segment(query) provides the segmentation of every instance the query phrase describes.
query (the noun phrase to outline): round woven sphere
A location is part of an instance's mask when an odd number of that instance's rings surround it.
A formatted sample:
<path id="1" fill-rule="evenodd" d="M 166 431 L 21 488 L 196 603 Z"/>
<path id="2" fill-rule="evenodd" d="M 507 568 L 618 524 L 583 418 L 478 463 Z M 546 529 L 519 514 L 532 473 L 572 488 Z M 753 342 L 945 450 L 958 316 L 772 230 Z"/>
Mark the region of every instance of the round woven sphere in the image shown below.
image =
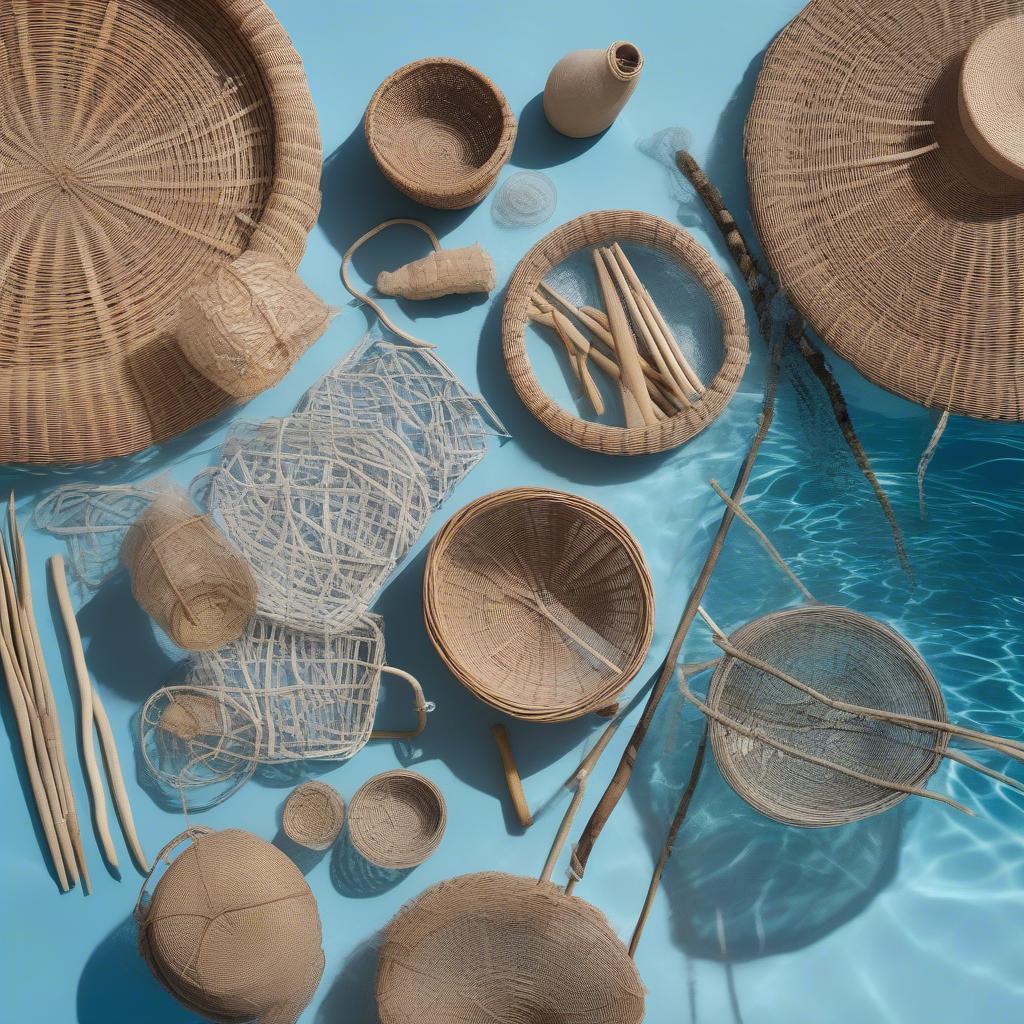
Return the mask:
<path id="1" fill-rule="evenodd" d="M 0 294 L 0 462 L 83 461 L 130 453 L 179 433 L 223 409 L 231 400 L 183 359 L 171 335 L 179 297 L 190 285 L 249 249 L 270 253 L 296 267 L 318 212 L 322 152 L 316 118 L 300 61 L 281 26 L 260 0 L 78 0 L 56 15 L 49 3 L 0 4 L 0 81 L 4 90 L 3 156 L 0 162 L 0 246 L 3 267 Z"/>
<path id="2" fill-rule="evenodd" d="M 729 638 L 732 645 L 810 686 L 834 700 L 895 713 L 941 721 L 948 720 L 942 694 L 926 663 L 909 643 L 891 628 L 848 609 L 828 606 L 809 606 L 763 616 L 738 630 Z M 706 704 L 714 711 L 787 746 L 888 782 L 921 787 L 941 763 L 946 737 L 836 710 L 773 676 L 726 655 L 711 680 Z M 712 721 L 710 728 L 712 748 L 722 774 L 739 795 L 759 811 L 781 822 L 808 827 L 840 825 L 876 814 L 900 803 L 908 794 L 855 779 L 728 729 L 725 725 Z"/>
<path id="3" fill-rule="evenodd" d="M 344 819 L 344 801 L 334 788 L 322 782 L 310 781 L 298 786 L 289 796 L 285 805 L 282 824 L 285 834 L 293 841 L 310 849 L 321 851 L 328 849 L 335 841 L 342 827 Z"/>
<path id="4" fill-rule="evenodd" d="M 382 82 L 371 99 L 364 116 L 364 128 L 369 148 L 384 175 L 399 190 L 424 205 L 444 209 L 460 209 L 476 204 L 493 188 L 501 168 L 511 155 L 516 133 L 516 120 L 503 94 L 485 75 L 469 65 L 452 58 L 425 58 L 403 66 Z"/>
<path id="5" fill-rule="evenodd" d="M 386 929 L 380 955 L 376 986 L 380 1024 L 492 1024 L 499 1021 L 511 1024 L 640 1024 L 644 1015 L 645 990 L 632 959 L 602 913 L 589 904 L 551 884 L 504 873 L 489 872 L 462 876 L 434 885 L 401 910 Z"/>
<path id="6" fill-rule="evenodd" d="M 246 832 L 234 829 L 218 832 L 196 829 L 178 839 L 192 838 L 191 844 L 175 857 L 157 883 L 148 902 L 138 907 L 140 950 L 158 980 L 188 1009 L 212 1021 L 293 1024 L 313 995 L 324 969 L 320 921 L 315 898 L 298 867 L 276 847 Z"/>
<path id="7" fill-rule="evenodd" d="M 959 99 L 963 71 L 968 113 L 991 112 L 1008 102 L 1003 128 L 991 122 L 984 137 L 1019 147 L 1024 130 L 1020 115 L 1024 51 L 1013 52 L 1015 31 L 996 29 L 991 52 L 986 31 L 1023 12 L 1020 0 L 811 0 L 768 49 L 746 126 L 746 158 L 752 210 L 768 260 L 786 292 L 823 340 L 875 384 L 922 406 L 989 420 L 1024 421 L 1024 184 L 988 160 L 966 132 Z M 978 57 L 984 61 L 981 90 L 973 68 Z M 1000 48 L 1004 30 L 1010 42 L 1009 55 Z"/>
<path id="8" fill-rule="evenodd" d="M 381 868 L 397 870 L 414 867 L 429 858 L 441 843 L 447 822 L 446 804 L 441 792 L 433 782 L 417 773 L 395 769 L 375 776 L 362 785 L 351 800 L 348 814 L 350 840 L 356 851 L 369 862 Z"/>
<path id="9" fill-rule="evenodd" d="M 512 383 L 524 404 L 549 430 L 579 447 L 614 455 L 648 454 L 671 449 L 693 438 L 718 417 L 735 394 L 749 359 L 748 335 L 743 306 L 737 291 L 712 257 L 685 230 L 651 214 L 623 209 L 590 212 L 562 225 L 537 243 L 520 261 L 508 285 L 502 325 L 504 357 Z M 680 281 L 689 276 L 710 299 L 721 325 L 722 361 L 712 379 L 704 381 L 705 393 L 694 405 L 652 425 L 632 428 L 584 420 L 562 407 L 545 392 L 531 365 L 526 340 L 531 298 L 551 271 L 574 254 L 616 242 L 638 245 L 662 255 L 679 270 Z"/>
<path id="10" fill-rule="evenodd" d="M 431 543 L 424 575 L 424 614 L 429 637 L 450 670 L 476 697 L 514 717 L 549 722 L 571 719 L 612 705 L 642 665 L 653 635 L 654 597 L 651 578 L 638 544 L 622 523 L 598 505 L 579 497 L 554 490 L 519 488 L 495 492 L 466 506 L 449 520 Z"/>

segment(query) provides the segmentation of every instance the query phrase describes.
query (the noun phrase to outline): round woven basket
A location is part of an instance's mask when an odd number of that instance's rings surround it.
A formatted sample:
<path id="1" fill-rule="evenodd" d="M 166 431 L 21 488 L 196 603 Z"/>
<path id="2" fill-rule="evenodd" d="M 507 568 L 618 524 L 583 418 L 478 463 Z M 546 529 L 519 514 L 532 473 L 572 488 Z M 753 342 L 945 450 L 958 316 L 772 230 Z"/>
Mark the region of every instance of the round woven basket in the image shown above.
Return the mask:
<path id="1" fill-rule="evenodd" d="M 424 205 L 442 209 L 460 209 L 476 204 L 493 188 L 500 171 L 511 155 L 516 135 L 516 120 L 502 92 L 480 71 L 454 58 L 424 58 L 401 67 L 380 84 L 365 111 L 364 128 L 369 148 L 384 175 L 399 190 Z"/>
<path id="2" fill-rule="evenodd" d="M 640 547 L 624 525 L 600 506 L 577 496 L 554 490 L 518 488 L 495 492 L 466 506 L 448 521 L 431 544 L 425 568 L 423 604 L 429 638 L 452 673 L 479 699 L 517 718 L 549 722 L 569 720 L 612 705 L 643 663 L 654 632 L 654 589 Z"/>
<path id="3" fill-rule="evenodd" d="M 551 431 L 579 447 L 614 455 L 634 455 L 661 452 L 687 442 L 707 427 L 726 408 L 741 380 L 749 358 L 748 334 L 743 306 L 736 289 L 708 253 L 685 230 L 651 214 L 623 209 L 590 212 L 566 223 L 538 242 L 520 261 L 508 285 L 502 325 L 504 356 L 512 383 L 527 408 Z M 563 408 L 544 391 L 530 362 L 525 339 L 531 300 L 539 285 L 552 270 L 576 252 L 615 242 L 630 243 L 656 251 L 678 264 L 681 274 L 690 274 L 707 293 L 721 322 L 723 361 L 701 397 L 693 406 L 650 426 L 630 428 L 584 420 Z"/>
<path id="4" fill-rule="evenodd" d="M 320 851 L 328 849 L 335 841 L 343 826 L 345 809 L 343 798 L 332 786 L 316 781 L 309 781 L 298 786 L 287 798 L 284 809 L 282 824 L 284 834 L 294 842 L 310 849 Z"/>
<path id="5" fill-rule="evenodd" d="M 447 822 L 446 803 L 438 787 L 424 776 L 406 770 L 394 770 L 375 776 L 362 785 L 352 798 L 349 809 L 349 833 L 352 845 L 361 856 L 378 867 L 395 870 L 411 868 L 421 863 L 431 856 L 441 842 Z"/>
<path id="6" fill-rule="evenodd" d="M 948 718 L 939 686 L 918 652 L 892 628 L 845 608 L 815 605 L 769 614 L 746 625 L 730 636 L 730 645 L 786 673 L 836 701 L 943 722 Z M 920 787 L 940 765 L 948 736 L 909 728 L 837 710 L 797 690 L 777 677 L 727 655 L 715 672 L 708 690 L 707 707 L 748 730 L 756 730 L 770 740 L 883 781 Z M 711 721 L 711 745 L 723 776 L 741 797 L 765 815 L 788 824 L 810 827 L 839 825 L 877 814 L 901 802 L 908 794 L 851 777 Z"/>
<path id="7" fill-rule="evenodd" d="M 0 462 L 51 462 L 92 460 L 131 453 L 181 432 L 227 407 L 232 398 L 207 380 L 181 353 L 173 337 L 179 297 L 194 283 L 248 250 L 267 253 L 295 268 L 318 212 L 322 152 L 316 118 L 302 66 L 283 29 L 261 0 L 77 0 L 58 18 L 45 3 L 0 4 L 0 77 L 4 90 L 3 157 L 0 161 L 0 238 L 4 286 L 0 293 Z"/>
<path id="8" fill-rule="evenodd" d="M 603 914 L 591 905 L 549 883 L 502 873 L 490 872 L 460 876 L 431 887 L 398 913 L 384 933 L 376 982 L 378 1010 L 382 1024 L 493 1024 L 497 1022 L 578 1022 L 588 1024 L 639 1024 L 644 1018 L 645 991 L 635 965 Z"/>

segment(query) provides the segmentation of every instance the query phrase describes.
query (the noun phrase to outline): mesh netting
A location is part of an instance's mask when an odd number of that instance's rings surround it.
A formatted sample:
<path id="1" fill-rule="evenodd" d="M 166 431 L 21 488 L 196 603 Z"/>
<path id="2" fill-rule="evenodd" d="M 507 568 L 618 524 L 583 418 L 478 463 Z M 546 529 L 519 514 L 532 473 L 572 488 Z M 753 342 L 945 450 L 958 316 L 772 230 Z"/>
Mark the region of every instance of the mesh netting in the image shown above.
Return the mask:
<path id="1" fill-rule="evenodd" d="M 520 171 L 510 176 L 496 192 L 491 208 L 494 221 L 502 227 L 526 227 L 540 225 L 553 215 L 557 202 L 557 191 L 553 181 L 545 174 L 533 171 Z"/>

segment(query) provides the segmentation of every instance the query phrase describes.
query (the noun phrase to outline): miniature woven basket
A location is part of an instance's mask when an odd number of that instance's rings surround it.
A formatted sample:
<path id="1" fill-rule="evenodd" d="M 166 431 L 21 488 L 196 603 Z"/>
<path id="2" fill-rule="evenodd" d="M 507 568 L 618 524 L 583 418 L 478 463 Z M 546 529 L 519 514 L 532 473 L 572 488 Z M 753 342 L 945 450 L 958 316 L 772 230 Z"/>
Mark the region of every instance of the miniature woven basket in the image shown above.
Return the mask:
<path id="1" fill-rule="evenodd" d="M 503 94 L 487 77 L 473 67 L 452 58 L 425 58 L 403 66 L 382 82 L 371 99 L 364 116 L 364 128 L 369 148 L 384 175 L 397 189 L 422 204 L 441 209 L 460 209 L 476 204 L 493 188 L 502 167 L 509 160 L 516 135 L 516 120 Z"/>
<path id="2" fill-rule="evenodd" d="M 550 430 L 568 442 L 595 451 L 617 455 L 633 455 L 659 452 L 681 445 L 702 431 L 721 414 L 738 388 L 749 358 L 748 335 L 743 307 L 737 291 L 711 256 L 685 230 L 651 214 L 625 210 L 593 211 L 564 224 L 537 243 L 519 263 L 508 286 L 502 326 L 505 362 L 514 387 L 527 408 Z M 691 406 L 651 425 L 631 428 L 581 419 L 548 396 L 536 376 L 527 351 L 526 335 L 531 300 L 539 286 L 552 271 L 574 254 L 616 242 L 638 246 L 662 255 L 678 273 L 680 286 L 688 276 L 709 296 L 721 325 L 722 360 L 700 399 Z"/>
<path id="3" fill-rule="evenodd" d="M 232 399 L 187 361 L 173 338 L 179 298 L 188 288 L 247 251 L 269 254 L 294 269 L 319 211 L 322 146 L 303 67 L 284 30 L 262 0 L 142 0 L 114 5 L 105 0 L 77 0 L 56 17 L 50 3 L 0 4 L 0 69 L 4 90 L 3 156 L 0 160 L 0 238 L 5 286 L 0 293 L 0 461 L 44 463 L 93 460 L 131 453 L 180 433 L 229 406 Z"/>
<path id="4" fill-rule="evenodd" d="M 332 786 L 316 781 L 309 781 L 298 786 L 289 796 L 285 804 L 282 823 L 283 831 L 293 842 L 313 850 L 322 851 L 328 849 L 335 841 L 343 826 L 345 809 L 343 799 Z"/>
<path id="5" fill-rule="evenodd" d="M 411 868 L 421 863 L 431 856 L 441 842 L 447 822 L 446 803 L 440 790 L 429 779 L 411 771 L 395 770 L 376 775 L 362 785 L 352 798 L 349 809 L 349 834 L 352 845 L 361 856 L 378 867 L 395 870 Z"/>
<path id="6" fill-rule="evenodd" d="M 640 547 L 622 523 L 599 506 L 577 496 L 553 490 L 518 488 L 495 492 L 466 506 L 448 521 L 432 542 L 425 569 L 423 603 L 428 635 L 449 669 L 478 698 L 506 713 L 522 719 L 550 722 L 569 720 L 612 705 L 642 665 L 653 635 L 654 599 L 652 583 Z"/>

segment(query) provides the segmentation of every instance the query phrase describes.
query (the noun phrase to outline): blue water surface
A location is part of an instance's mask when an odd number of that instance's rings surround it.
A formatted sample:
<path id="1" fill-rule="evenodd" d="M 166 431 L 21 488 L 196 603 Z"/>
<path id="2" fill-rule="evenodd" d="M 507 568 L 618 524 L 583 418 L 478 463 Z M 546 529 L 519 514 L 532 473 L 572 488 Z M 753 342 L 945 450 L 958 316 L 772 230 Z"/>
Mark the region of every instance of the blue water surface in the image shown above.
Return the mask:
<path id="1" fill-rule="evenodd" d="M 589 209 L 628 207 L 649 211 L 689 227 L 741 288 L 720 240 L 680 179 L 660 158 L 685 135 L 743 226 L 751 231 L 741 150 L 743 124 L 763 49 L 801 5 L 794 0 L 520 2 L 272 0 L 305 63 L 324 138 L 323 211 L 300 269 L 309 285 L 344 312 L 283 383 L 245 408 L 247 418 L 279 415 L 365 334 L 372 320 L 339 286 L 339 255 L 358 234 L 388 216 L 422 215 L 451 246 L 480 241 L 494 256 L 502 284 L 526 249 L 557 224 Z M 647 1019 L 658 1024 L 875 1024 L 1011 1024 L 1024 1018 L 1020 925 L 1024 911 L 1024 800 L 953 764 L 930 782 L 977 812 L 971 819 L 932 802 L 910 801 L 879 817 L 838 829 L 805 832 L 767 821 L 741 801 L 708 763 L 639 950 L 638 964 L 649 990 Z M 349 869 L 343 851 L 301 863 L 321 907 L 327 967 L 302 1024 L 371 1024 L 376 937 L 401 904 L 435 881 L 474 869 L 538 873 L 569 795 L 562 784 L 602 722 L 533 727 L 507 720 L 531 805 L 545 808 L 525 834 L 512 819 L 489 726 L 501 716 L 472 699 L 441 665 L 423 630 L 420 599 L 425 546 L 447 516 L 481 494 L 516 483 L 553 486 L 594 498 L 622 518 L 640 539 L 655 580 L 658 605 L 655 643 L 630 695 L 656 674 L 721 512 L 707 479 L 730 486 L 758 415 L 765 372 L 765 344 L 754 335 L 751 367 L 728 411 L 694 442 L 666 456 L 618 460 L 574 449 L 547 432 L 525 411 L 509 385 L 500 353 L 501 293 L 486 301 L 446 301 L 400 309 L 466 383 L 484 394 L 513 435 L 461 483 L 380 595 L 390 663 L 416 673 L 437 709 L 415 745 L 371 744 L 349 763 L 258 776 L 230 800 L 191 819 L 275 839 L 288 788 L 313 772 L 349 796 L 372 774 L 402 764 L 423 772 L 442 786 L 450 808 L 448 833 L 435 857 L 393 884 L 373 884 Z M 754 472 L 747 505 L 816 597 L 880 617 L 914 641 L 937 674 L 954 718 L 1019 739 L 1024 721 L 1019 653 L 1024 615 L 1024 436 L 1017 427 L 952 420 L 929 472 L 929 518 L 918 517 L 915 464 L 935 425 L 932 415 L 871 387 L 833 358 L 864 442 L 902 525 L 917 584 L 899 567 L 888 527 L 824 407 L 820 387 L 795 364 L 784 369 L 777 420 Z M 96 892 L 60 896 L 44 862 L 40 835 L 26 804 L 16 732 L 6 706 L 0 780 L 5 826 L 0 856 L 5 938 L 0 964 L 5 1022 L 185 1024 L 196 1019 L 161 990 L 137 955 L 130 915 L 141 879 L 128 866 L 119 880 L 104 870 L 91 828 L 84 836 Z M 473 210 L 447 214 L 419 208 L 383 182 L 366 151 L 359 118 L 377 82 L 409 59 L 442 54 L 461 57 L 494 77 L 520 118 L 519 140 L 502 179 L 522 169 L 545 172 L 557 186 L 558 208 L 546 225 L 508 230 L 493 221 L 489 199 Z M 629 791 L 605 831 L 577 893 L 602 909 L 627 939 L 693 754 L 699 724 L 673 693 L 659 715 Z M 180 656 L 155 634 L 122 575 L 95 594 L 78 614 L 92 667 L 128 769 L 134 767 L 133 720 L 144 698 L 173 673 Z M 548 129 L 538 100 L 548 69 L 568 49 L 634 40 L 648 60 L 637 93 L 615 125 L 597 140 L 570 142 Z M 26 528 L 36 501 L 58 483 L 73 480 L 127 481 L 164 470 L 184 483 L 213 458 L 230 416 L 142 456 L 88 470 L 4 472 L 0 484 L 14 486 Z M 729 629 L 800 597 L 738 524 L 704 604 Z M 153 800 L 141 774 L 126 772 L 142 842 L 151 853 L 183 827 L 183 817 Z M 367 247 L 355 268 L 364 279 L 422 254 L 422 239 L 398 232 Z M 66 735 L 72 733 L 73 711 L 50 607 L 41 599 L 41 628 Z M 47 594 L 44 567 L 57 542 L 27 530 L 36 595 Z M 580 822 L 592 809 L 627 739 L 620 730 L 588 791 Z M 568 404 L 572 398 L 555 356 L 540 363 L 545 383 Z M 706 631 L 697 625 L 685 652 L 689 661 L 711 656 Z M 385 698 L 379 721 L 398 723 L 406 710 L 399 694 Z M 89 806 L 73 750 L 70 764 L 80 811 Z"/>

